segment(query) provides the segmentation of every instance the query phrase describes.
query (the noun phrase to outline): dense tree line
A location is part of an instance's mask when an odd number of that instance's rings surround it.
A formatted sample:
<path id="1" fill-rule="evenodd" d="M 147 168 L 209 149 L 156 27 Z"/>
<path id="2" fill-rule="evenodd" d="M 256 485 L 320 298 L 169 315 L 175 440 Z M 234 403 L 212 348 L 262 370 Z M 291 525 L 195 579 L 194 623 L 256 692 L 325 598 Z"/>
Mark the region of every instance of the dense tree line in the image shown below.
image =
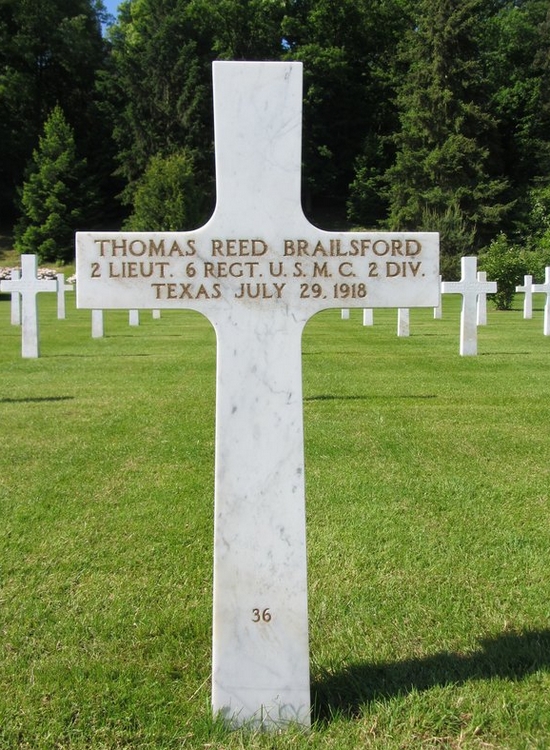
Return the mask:
<path id="1" fill-rule="evenodd" d="M 100 0 L 4 0 L 0 6 L 0 206 L 2 223 L 15 223 L 18 247 L 28 250 L 34 244 L 45 260 L 71 259 L 71 230 L 120 224 L 133 229 L 188 229 L 201 224 L 211 212 L 214 200 L 211 64 L 214 59 L 304 61 L 303 206 L 310 220 L 324 228 L 360 227 L 440 231 L 444 269 L 450 277 L 460 254 L 482 252 L 495 243 L 518 252 L 550 251 L 550 11 L 547 0 L 125 0 L 106 34 L 101 29 L 107 18 Z"/>

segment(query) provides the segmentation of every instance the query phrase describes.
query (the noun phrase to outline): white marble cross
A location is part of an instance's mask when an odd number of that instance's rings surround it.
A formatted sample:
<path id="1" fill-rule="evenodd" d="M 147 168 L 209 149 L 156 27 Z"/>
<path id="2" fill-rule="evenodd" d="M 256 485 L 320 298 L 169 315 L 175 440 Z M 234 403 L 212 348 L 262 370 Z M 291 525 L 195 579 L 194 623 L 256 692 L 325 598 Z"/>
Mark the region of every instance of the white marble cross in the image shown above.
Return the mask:
<path id="1" fill-rule="evenodd" d="M 57 319 L 66 319 L 65 291 L 73 291 L 74 287 L 70 284 L 65 284 L 65 278 L 63 273 L 59 273 L 56 275 L 57 289 Z"/>
<path id="2" fill-rule="evenodd" d="M 533 293 L 546 293 L 546 300 L 544 310 L 544 336 L 550 336 L 550 266 L 545 267 L 545 280 L 544 284 L 537 284 L 533 285 Z"/>
<path id="3" fill-rule="evenodd" d="M 195 309 L 209 318 L 217 333 L 213 645 L 212 710 L 233 724 L 271 728 L 294 722 L 309 726 L 310 714 L 301 358 L 301 335 L 307 321 L 315 312 L 332 307 L 360 307 L 433 306 L 438 300 L 438 235 L 434 233 L 342 233 L 322 231 L 309 223 L 302 211 L 300 198 L 302 63 L 215 62 L 213 66 L 217 202 L 212 219 L 195 231 L 175 233 L 77 233 L 77 306 L 98 308 Z"/>
<path id="4" fill-rule="evenodd" d="M 494 293 L 498 290 L 496 282 L 479 281 L 476 276 L 477 272 L 477 258 L 473 256 L 463 256 L 461 260 L 461 280 L 457 282 L 442 282 L 441 289 L 442 293 L 453 293 L 462 295 L 462 300 L 460 334 L 460 356 L 477 355 L 477 298 L 480 293 Z"/>
<path id="5" fill-rule="evenodd" d="M 0 291 L 9 292 L 18 292 L 21 296 L 22 328 L 22 358 L 38 358 L 39 354 L 37 294 L 41 292 L 57 292 L 57 280 L 37 279 L 37 257 L 33 254 L 21 254 L 21 274 L 19 279 L 4 280 L 0 282 Z"/>
<path id="6" fill-rule="evenodd" d="M 408 337 L 410 333 L 410 312 L 408 308 L 398 308 L 397 325 L 397 337 Z"/>
<path id="7" fill-rule="evenodd" d="M 104 335 L 104 318 L 103 309 L 93 309 L 91 313 L 92 334 L 91 332 L 92 338 L 102 338 Z"/>
<path id="8" fill-rule="evenodd" d="M 434 315 L 434 319 L 442 319 L 442 299 L 440 294 L 438 305 L 435 306 L 433 311 Z M 439 278 L 439 282 L 440 288 L 441 290 L 442 279 L 441 275 Z"/>
<path id="9" fill-rule="evenodd" d="M 12 325 L 21 325 L 21 294 L 16 291 L 12 291 L 11 294 L 10 319 Z M 10 278 L 12 281 L 16 281 L 20 279 L 20 273 L 19 269 L 12 269 L 10 273 Z"/>
<path id="10" fill-rule="evenodd" d="M 363 326 L 373 326 L 374 322 L 373 314 L 373 310 L 369 308 L 364 308 L 363 311 L 362 322 Z"/>
<path id="11" fill-rule="evenodd" d="M 532 319 L 532 296 L 533 292 L 532 275 L 524 275 L 524 284 L 516 286 L 515 291 L 519 293 L 524 293 L 523 315 L 524 319 Z"/>
<path id="12" fill-rule="evenodd" d="M 487 292 L 482 290 L 478 295 L 477 299 L 476 314 L 476 322 L 478 326 L 483 325 L 487 325 Z M 484 285 L 487 280 L 487 273 L 483 271 L 477 271 L 477 281 Z"/>

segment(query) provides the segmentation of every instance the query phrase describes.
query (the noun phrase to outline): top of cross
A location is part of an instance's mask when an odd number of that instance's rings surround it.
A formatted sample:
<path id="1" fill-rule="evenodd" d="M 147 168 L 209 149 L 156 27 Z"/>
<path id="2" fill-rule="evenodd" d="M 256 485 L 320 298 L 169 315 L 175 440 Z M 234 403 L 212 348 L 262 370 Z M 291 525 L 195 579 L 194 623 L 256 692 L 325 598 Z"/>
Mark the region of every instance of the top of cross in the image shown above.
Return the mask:
<path id="1" fill-rule="evenodd" d="M 550 295 L 550 266 L 545 267 L 545 282 L 542 284 L 537 284 L 533 285 L 533 292 L 538 293 L 545 293 Z"/>
<path id="2" fill-rule="evenodd" d="M 531 293 L 533 290 L 532 275 L 524 275 L 524 284 L 516 286 L 515 289 L 516 292 L 522 292 Z"/>
<path id="3" fill-rule="evenodd" d="M 210 320 L 220 320 L 237 307 L 254 312 L 283 313 L 303 322 L 320 309 L 331 307 L 430 307 L 438 303 L 438 234 L 430 233 L 327 232 L 316 228 L 305 217 L 300 204 L 302 63 L 215 62 L 213 66 L 217 201 L 212 218 L 202 227 L 191 232 L 149 233 L 77 233 L 77 306 L 95 308 L 190 308 L 204 313 Z"/>
<path id="4" fill-rule="evenodd" d="M 477 258 L 474 256 L 463 256 L 461 259 L 461 280 L 452 282 L 448 281 L 443 282 L 441 286 L 441 292 L 446 293 L 468 295 L 478 295 L 482 293 L 495 293 L 497 290 L 497 283 L 478 278 L 477 269 Z"/>
<path id="5" fill-rule="evenodd" d="M 2 291 L 9 292 L 17 292 L 23 295 L 35 295 L 40 292 L 52 292 L 57 290 L 57 280 L 47 279 L 39 279 L 37 276 L 37 256 L 33 254 L 21 254 L 21 271 L 18 278 L 12 277 L 11 279 L 0 282 Z"/>

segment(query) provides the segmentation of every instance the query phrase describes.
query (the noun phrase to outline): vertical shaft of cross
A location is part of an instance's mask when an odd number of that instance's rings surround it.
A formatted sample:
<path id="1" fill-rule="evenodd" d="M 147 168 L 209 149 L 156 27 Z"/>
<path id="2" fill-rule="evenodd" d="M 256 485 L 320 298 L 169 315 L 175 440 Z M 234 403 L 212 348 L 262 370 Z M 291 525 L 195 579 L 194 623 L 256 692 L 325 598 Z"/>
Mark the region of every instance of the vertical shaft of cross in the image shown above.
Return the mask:
<path id="1" fill-rule="evenodd" d="M 301 372 L 301 326 L 284 313 L 259 316 L 246 308 L 238 308 L 225 323 L 216 326 L 218 337 L 217 369 L 215 529 L 214 560 L 213 710 L 237 724 L 279 725 L 292 721 L 308 726 L 310 706 L 309 683 L 305 513 Z"/>
<path id="2" fill-rule="evenodd" d="M 216 151 L 216 209 L 208 224 L 223 222 L 230 229 L 235 222 L 235 206 L 240 206 L 239 227 L 241 232 L 247 232 L 247 222 L 253 237 L 260 229 L 264 236 L 279 232 L 282 216 L 288 223 L 298 212 L 302 217 L 301 200 L 301 172 L 295 167 L 301 163 L 301 116 L 302 94 L 301 63 L 278 63 L 262 68 L 252 64 L 225 62 L 213 65 L 214 93 L 214 116 Z M 253 107 L 251 111 L 250 92 L 255 92 Z"/>
<path id="3" fill-rule="evenodd" d="M 487 324 L 487 293 L 481 290 L 477 297 L 476 318 L 476 322 L 478 326 Z M 487 273 L 483 271 L 477 271 L 477 280 L 483 284 L 487 283 Z"/>
<path id="4" fill-rule="evenodd" d="M 21 325 L 21 296 L 19 292 L 13 291 L 11 297 L 11 324 L 17 326 Z M 18 281 L 20 277 L 19 269 L 12 269 L 10 278 L 14 281 Z"/>
<path id="5" fill-rule="evenodd" d="M 532 319 L 532 296 L 533 292 L 532 275 L 524 275 L 524 284 L 516 286 L 515 291 L 524 293 L 523 315 L 524 319 Z"/>
<path id="6" fill-rule="evenodd" d="M 301 340 L 304 318 L 292 314 L 286 306 L 264 311 L 255 304 L 239 304 L 213 320 L 217 335 L 217 381 L 212 700 L 214 711 L 237 725 L 275 726 L 294 721 L 308 726 L 310 710 L 301 365 Z M 300 191 L 301 119 L 301 66 L 284 64 L 261 66 L 226 63 L 214 65 L 214 112 L 216 147 L 216 208 L 209 225 L 223 224 L 227 236 L 245 237 L 278 236 L 282 219 L 286 222 L 301 214 Z M 240 209 L 238 224 L 234 221 L 236 206 Z"/>
<path id="7" fill-rule="evenodd" d="M 545 336 L 550 336 L 550 266 L 545 267 L 545 280 L 544 284 L 534 284 L 532 290 L 536 293 L 546 293 L 546 300 L 544 310 L 544 319 L 543 328 Z"/>

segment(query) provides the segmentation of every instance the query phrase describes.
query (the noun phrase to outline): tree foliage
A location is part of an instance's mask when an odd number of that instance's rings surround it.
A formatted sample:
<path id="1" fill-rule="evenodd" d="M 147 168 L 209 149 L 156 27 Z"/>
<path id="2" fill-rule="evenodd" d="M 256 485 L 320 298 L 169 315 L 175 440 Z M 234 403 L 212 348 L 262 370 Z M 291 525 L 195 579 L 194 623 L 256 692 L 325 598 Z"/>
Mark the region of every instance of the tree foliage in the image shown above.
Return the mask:
<path id="1" fill-rule="evenodd" d="M 125 228 L 134 231 L 179 231 L 191 229 L 200 225 L 204 210 L 202 203 L 204 198 L 195 181 L 195 171 L 192 159 L 186 151 L 165 157 L 157 155 L 152 157 L 148 166 L 135 191 L 133 203 L 133 212 L 125 224 Z"/>
<path id="2" fill-rule="evenodd" d="M 93 199 L 91 192 L 86 190 L 86 161 L 77 157 L 73 132 L 66 120 L 61 108 L 56 106 L 46 122 L 38 148 L 34 151 L 31 169 L 22 189 L 21 203 L 23 212 L 16 229 L 15 246 L 20 253 L 37 253 L 41 261 L 69 262 L 74 256 L 74 232 L 76 228 L 82 228 L 81 223 L 85 214 L 84 209 Z"/>
<path id="3" fill-rule="evenodd" d="M 488 280 L 497 281 L 497 292 L 488 296 L 495 302 L 497 309 L 507 310 L 511 308 L 516 288 L 523 280 L 524 275 L 528 272 L 528 266 L 520 248 L 513 245 L 505 234 L 501 233 L 492 241 L 486 250 L 480 257 L 480 269 L 486 271 Z"/>
<path id="4" fill-rule="evenodd" d="M 441 229 L 442 253 L 453 256 L 478 249 L 500 226 L 511 206 L 504 196 L 507 185 L 506 177 L 491 173 L 491 146 L 496 130 L 496 120 L 481 104 L 487 96 L 486 83 L 482 74 L 479 23 L 483 0 L 421 0 L 414 28 L 408 31 L 400 48 L 400 59 L 407 69 L 397 93 L 401 127 L 395 135 L 397 150 L 395 162 L 386 173 L 390 196 L 389 225 L 393 228 L 428 229 L 424 219 L 429 218 L 432 227 Z M 454 217 L 452 231 L 447 231 L 449 215 Z"/>
<path id="5" fill-rule="evenodd" d="M 200 224 L 210 216 L 215 200 L 211 65 L 215 59 L 256 60 L 299 60 L 304 63 L 303 204 L 309 219 L 319 226 L 435 230 L 441 232 L 444 274 L 455 275 L 459 256 L 480 252 L 503 232 L 515 247 L 539 248 L 550 242 L 538 219 L 550 182 L 550 11 L 546 0 L 124 0 L 106 38 L 101 36 L 102 0 L 4 0 L 0 6 L 0 158 L 0 200 L 7 213 L 49 111 L 59 102 L 73 131 L 78 153 L 87 158 L 87 180 L 94 180 L 100 192 L 101 215 L 89 217 L 90 225 L 121 223 L 127 215 L 130 225 Z M 174 170 L 179 163 L 182 170 L 179 182 Z"/>
<path id="6" fill-rule="evenodd" d="M 80 145 L 83 153 L 95 160 L 94 166 L 99 172 L 110 136 L 99 115 L 94 94 L 96 72 L 103 64 L 106 51 L 100 24 L 103 14 L 101 2 L 89 0 L 2 0 L 0 12 L 0 210 L 3 216 L 13 216 L 16 204 L 16 189 L 22 182 L 24 171 L 35 147 L 47 116 L 58 103 L 62 107 Z"/>

